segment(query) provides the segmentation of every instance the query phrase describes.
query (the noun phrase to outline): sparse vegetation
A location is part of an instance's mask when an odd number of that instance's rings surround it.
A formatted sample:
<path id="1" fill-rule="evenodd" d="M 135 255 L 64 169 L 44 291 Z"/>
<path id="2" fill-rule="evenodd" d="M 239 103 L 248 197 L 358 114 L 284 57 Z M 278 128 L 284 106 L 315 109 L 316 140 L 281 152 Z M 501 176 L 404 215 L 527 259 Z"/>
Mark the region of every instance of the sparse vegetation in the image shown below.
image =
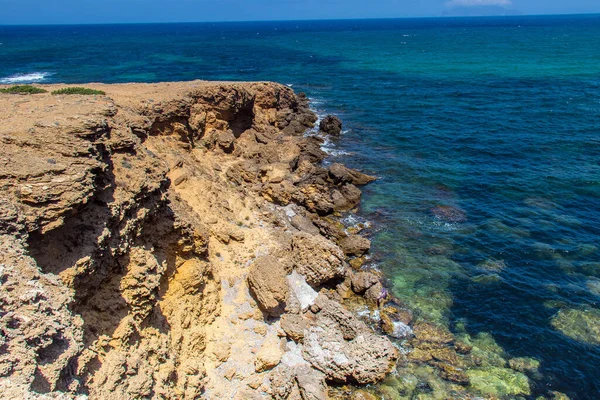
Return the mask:
<path id="1" fill-rule="evenodd" d="M 70 95 L 105 95 L 104 91 L 87 88 L 81 87 L 71 87 L 69 88 L 65 88 L 56 90 L 51 93 L 54 95 L 59 95 L 63 94 Z"/>
<path id="2" fill-rule="evenodd" d="M 17 85 L 6 88 L 0 89 L 0 93 L 19 94 L 34 94 L 44 93 L 48 92 L 44 89 L 37 87 L 29 85 Z"/>

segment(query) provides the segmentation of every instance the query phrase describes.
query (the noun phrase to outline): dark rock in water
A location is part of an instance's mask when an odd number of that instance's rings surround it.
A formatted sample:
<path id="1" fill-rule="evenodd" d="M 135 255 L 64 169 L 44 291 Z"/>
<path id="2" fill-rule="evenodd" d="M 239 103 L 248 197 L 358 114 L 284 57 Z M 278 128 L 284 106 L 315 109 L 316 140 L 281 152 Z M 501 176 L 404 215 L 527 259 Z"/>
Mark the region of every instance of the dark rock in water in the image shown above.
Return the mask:
<path id="1" fill-rule="evenodd" d="M 320 122 L 319 129 L 323 132 L 327 134 L 338 136 L 342 133 L 342 123 L 340 119 L 336 116 L 328 115 Z"/>
<path id="2" fill-rule="evenodd" d="M 449 222 L 465 222 L 467 219 L 466 213 L 458 207 L 441 205 L 430 209 L 434 216 L 442 220 Z"/>
<path id="3" fill-rule="evenodd" d="M 449 381 L 454 382 L 460 385 L 467 386 L 470 384 L 470 379 L 462 369 L 455 366 L 451 364 L 442 362 L 433 362 L 431 364 L 440 369 L 440 377 Z"/>

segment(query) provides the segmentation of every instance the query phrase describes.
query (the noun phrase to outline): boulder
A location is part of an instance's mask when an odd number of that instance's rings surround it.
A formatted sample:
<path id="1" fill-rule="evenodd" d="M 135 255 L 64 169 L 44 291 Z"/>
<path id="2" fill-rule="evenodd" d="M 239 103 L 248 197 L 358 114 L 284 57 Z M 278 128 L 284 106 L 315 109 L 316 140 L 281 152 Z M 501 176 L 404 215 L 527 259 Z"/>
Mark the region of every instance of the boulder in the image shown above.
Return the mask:
<path id="1" fill-rule="evenodd" d="M 302 205 L 310 212 L 316 213 L 319 215 L 329 215 L 336 209 L 353 208 L 351 207 L 347 207 L 348 203 L 346 199 L 340 194 L 337 200 L 330 195 L 330 189 L 326 185 L 320 184 L 306 184 L 301 186 L 299 190 L 295 192 L 293 197 L 295 202 Z"/>
<path id="2" fill-rule="evenodd" d="M 344 255 L 340 248 L 330 241 L 320 236 L 316 236 L 305 233 L 297 233 L 292 238 L 292 244 L 293 264 L 299 274 L 305 276 L 307 282 L 314 287 L 318 287 L 331 280 L 342 278 L 345 276 L 345 270 Z"/>
<path id="3" fill-rule="evenodd" d="M 359 257 L 365 254 L 370 250 L 371 242 L 367 239 L 361 236 L 357 235 L 351 235 L 339 241 L 340 246 L 346 255 L 351 256 L 355 256 Z"/>
<path id="4" fill-rule="evenodd" d="M 403 339 L 411 337 L 413 333 L 412 329 L 405 323 L 401 321 L 393 319 L 393 314 L 386 313 L 382 310 L 380 314 L 380 320 L 381 326 L 384 332 L 389 336 L 398 339 Z"/>
<path id="5" fill-rule="evenodd" d="M 342 131 L 342 122 L 337 116 L 329 115 L 324 118 L 320 121 L 319 127 L 320 131 L 330 135 L 339 136 Z"/>
<path id="6" fill-rule="evenodd" d="M 306 281 L 305 277 L 294 270 L 287 278 L 292 294 L 289 299 L 288 306 L 285 310 L 291 313 L 297 313 L 305 311 L 314 304 L 318 294 Z"/>
<path id="7" fill-rule="evenodd" d="M 353 169 L 344 166 L 344 165 L 337 163 L 333 163 L 329 168 L 329 175 L 332 180 L 337 184 L 350 183 L 356 185 L 364 185 L 377 179 L 372 176 L 365 174 Z"/>
<path id="8" fill-rule="evenodd" d="M 252 265 L 248 274 L 248 285 L 254 297 L 262 309 L 270 316 L 278 316 L 283 313 L 289 294 L 289 288 L 284 267 L 274 256 L 264 256 L 257 259 Z"/>
<path id="9" fill-rule="evenodd" d="M 333 209 L 337 211 L 345 211 L 350 210 L 356 207 L 360 202 L 361 195 L 361 191 L 354 185 L 349 183 L 344 185 L 338 189 L 334 189 L 331 194 L 331 200 Z"/>

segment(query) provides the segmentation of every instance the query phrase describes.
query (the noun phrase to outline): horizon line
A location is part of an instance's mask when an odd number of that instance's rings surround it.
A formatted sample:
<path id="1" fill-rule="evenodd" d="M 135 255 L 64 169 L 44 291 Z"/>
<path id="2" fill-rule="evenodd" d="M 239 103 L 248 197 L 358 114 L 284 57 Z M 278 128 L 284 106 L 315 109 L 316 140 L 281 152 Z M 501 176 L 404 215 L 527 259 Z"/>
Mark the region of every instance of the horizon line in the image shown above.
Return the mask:
<path id="1" fill-rule="evenodd" d="M 321 21 L 325 22 L 330 21 L 365 21 L 388 20 L 436 19 L 466 19 L 489 18 L 505 18 L 536 17 L 582 16 L 600 16 L 600 12 L 591 12 L 589 13 L 565 13 L 531 14 L 492 15 L 472 16 L 449 16 L 445 15 L 427 16 L 399 17 L 378 17 L 356 18 L 325 18 L 303 19 L 284 19 L 262 20 L 232 20 L 210 21 L 168 21 L 154 22 L 150 21 L 146 22 L 92 22 L 70 23 L 30 23 L 6 24 L 0 23 L 0 27 L 51 26 L 76 26 L 121 25 L 144 25 L 177 24 L 216 24 L 239 23 L 279 22 L 316 22 Z"/>

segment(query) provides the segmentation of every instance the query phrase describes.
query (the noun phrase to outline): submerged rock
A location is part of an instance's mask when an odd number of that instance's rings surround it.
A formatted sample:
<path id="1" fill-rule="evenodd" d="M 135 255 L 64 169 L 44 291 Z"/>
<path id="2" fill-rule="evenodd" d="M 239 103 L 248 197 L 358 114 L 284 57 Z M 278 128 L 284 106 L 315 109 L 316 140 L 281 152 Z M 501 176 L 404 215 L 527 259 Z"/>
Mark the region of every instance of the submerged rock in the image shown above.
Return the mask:
<path id="1" fill-rule="evenodd" d="M 486 271 L 493 272 L 500 272 L 504 270 L 507 266 L 504 260 L 489 259 L 477 265 L 478 268 Z"/>
<path id="2" fill-rule="evenodd" d="M 319 127 L 320 131 L 330 135 L 339 136 L 342 131 L 342 122 L 337 116 L 329 115 L 324 118 L 320 121 Z"/>
<path id="3" fill-rule="evenodd" d="M 351 400 L 377 400 L 376 396 L 366 391 L 361 389 L 353 393 Z"/>
<path id="4" fill-rule="evenodd" d="M 432 214 L 436 217 L 444 221 L 449 222 L 458 223 L 467 221 L 467 216 L 465 212 L 461 209 L 457 207 L 444 205 L 440 205 L 431 209 Z"/>
<path id="5" fill-rule="evenodd" d="M 491 395 L 500 397 L 513 396 L 526 396 L 531 394 L 531 391 L 528 379 L 525 375 L 507 368 L 493 367 L 480 368 L 470 369 L 465 372 L 469 378 L 472 388 L 486 395 Z"/>
<path id="6" fill-rule="evenodd" d="M 516 371 L 523 372 L 527 372 L 534 373 L 538 371 L 540 364 L 538 360 L 532 358 L 526 357 L 519 358 L 509 359 L 509 364 L 510 368 Z"/>
<path id="7" fill-rule="evenodd" d="M 553 317 L 551 323 L 553 327 L 565 335 L 577 341 L 595 345 L 600 344 L 600 311 L 593 309 L 562 309 Z"/>

